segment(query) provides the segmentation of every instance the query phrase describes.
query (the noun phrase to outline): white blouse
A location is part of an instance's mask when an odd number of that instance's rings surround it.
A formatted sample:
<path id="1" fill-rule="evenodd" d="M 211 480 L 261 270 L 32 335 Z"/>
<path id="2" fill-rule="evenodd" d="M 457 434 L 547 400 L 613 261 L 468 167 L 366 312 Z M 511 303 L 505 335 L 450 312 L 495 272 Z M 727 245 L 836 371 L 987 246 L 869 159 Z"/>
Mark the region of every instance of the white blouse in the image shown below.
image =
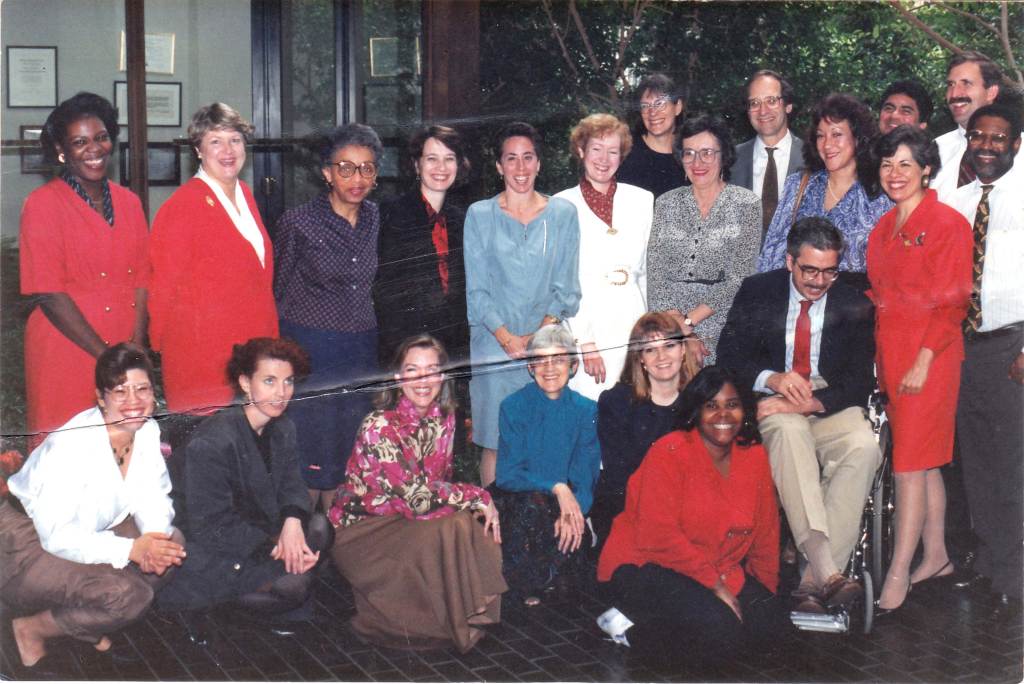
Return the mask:
<path id="1" fill-rule="evenodd" d="M 9 487 L 33 521 L 43 547 L 48 552 L 70 561 L 92 564 L 107 564 L 123 569 L 128 563 L 133 540 L 115 535 L 111 530 L 131 515 L 141 533 L 158 532 L 171 534 L 174 511 L 170 496 L 171 484 L 160 448 L 159 427 L 151 418 L 136 434 L 132 455 L 125 478 L 115 462 L 101 410 L 95 406 L 78 414 L 58 430 L 53 432 L 32 453 L 20 471 L 8 479 Z"/>
<path id="2" fill-rule="evenodd" d="M 241 180 L 236 181 L 234 195 L 234 203 L 230 202 L 222 188 L 201 166 L 195 176 L 204 181 L 211 189 L 239 232 L 251 245 L 259 258 L 261 265 L 265 267 L 265 247 L 263 237 L 258 225 L 250 210 L 241 186 Z"/>

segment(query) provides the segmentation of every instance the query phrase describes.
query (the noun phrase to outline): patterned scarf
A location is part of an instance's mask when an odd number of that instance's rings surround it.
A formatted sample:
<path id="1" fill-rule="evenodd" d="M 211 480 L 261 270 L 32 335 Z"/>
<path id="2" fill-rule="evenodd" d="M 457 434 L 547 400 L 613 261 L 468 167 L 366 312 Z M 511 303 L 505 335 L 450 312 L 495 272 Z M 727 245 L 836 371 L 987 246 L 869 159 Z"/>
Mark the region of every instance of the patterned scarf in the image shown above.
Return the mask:
<path id="1" fill-rule="evenodd" d="M 103 207 L 102 213 L 105 220 L 110 226 L 114 226 L 114 212 L 108 179 L 104 179 L 102 184 L 103 194 Z M 79 183 L 78 181 L 69 171 L 65 170 L 62 174 L 62 180 L 68 184 L 74 192 L 86 202 L 94 209 L 96 208 L 92 200 Z"/>
<path id="2" fill-rule="evenodd" d="M 611 227 L 612 221 L 613 205 L 614 195 L 617 187 L 617 183 L 613 178 L 610 184 L 607 194 L 603 194 L 595 189 L 587 179 L 583 177 L 580 182 L 580 186 L 583 197 L 588 207 L 606 224 Z"/>
<path id="3" fill-rule="evenodd" d="M 428 223 L 433 223 L 432 234 L 432 239 L 438 259 L 438 272 L 444 294 L 448 295 L 449 287 L 449 270 L 448 259 L 449 249 L 447 225 L 445 216 L 438 212 L 435 212 L 427 199 L 423 197 L 424 203 L 428 218 Z"/>

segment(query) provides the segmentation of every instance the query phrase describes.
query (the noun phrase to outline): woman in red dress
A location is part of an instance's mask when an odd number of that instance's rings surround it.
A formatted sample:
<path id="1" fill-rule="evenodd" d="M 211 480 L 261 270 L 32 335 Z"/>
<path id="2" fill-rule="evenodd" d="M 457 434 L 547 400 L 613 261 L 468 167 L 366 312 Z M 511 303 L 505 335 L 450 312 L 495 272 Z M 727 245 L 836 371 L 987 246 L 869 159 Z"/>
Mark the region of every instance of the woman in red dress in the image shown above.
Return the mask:
<path id="1" fill-rule="evenodd" d="M 154 220 L 149 253 L 153 268 L 150 303 L 150 337 L 153 348 L 161 353 L 165 396 L 170 410 L 206 414 L 232 402 L 233 392 L 224 371 L 235 344 L 256 337 L 278 337 L 277 315 L 272 291 L 273 273 L 273 250 L 251 191 L 238 177 L 246 159 L 245 144 L 253 129 L 233 108 L 220 102 L 198 109 L 189 127 L 189 137 L 200 161 L 200 171 L 165 202 Z"/>
<path id="2" fill-rule="evenodd" d="M 921 130 L 905 125 L 891 131 L 876 143 L 881 186 L 896 206 L 882 217 L 870 235 L 867 252 L 869 295 L 876 305 L 876 361 L 880 389 L 888 395 L 887 412 L 893 432 L 893 454 L 896 483 L 896 532 L 894 553 L 878 603 L 880 616 L 901 606 L 912 584 L 952 573 L 944 539 L 946 497 L 940 467 L 952 459 L 955 412 L 963 350 L 961 327 L 971 289 L 972 230 L 957 211 L 938 201 L 935 191 L 927 189 L 927 178 L 937 172 L 940 162 L 936 146 Z M 924 551 L 920 564 L 911 572 L 910 566 L 919 541 L 923 539 Z"/>
<path id="3" fill-rule="evenodd" d="M 119 130 L 116 111 L 106 99 L 85 91 L 61 103 L 47 118 L 41 137 L 44 155 L 62 165 L 61 175 L 30 194 L 23 207 L 20 226 L 20 277 L 22 294 L 33 298 L 38 307 L 30 314 L 25 335 L 25 362 L 28 430 L 34 434 L 33 445 L 41 443 L 45 431 L 55 429 L 96 402 L 93 371 L 95 360 L 107 347 L 122 341 L 142 341 L 145 332 L 146 290 L 149 271 L 147 250 L 148 228 L 139 199 L 128 190 L 109 182 L 105 174 Z"/>

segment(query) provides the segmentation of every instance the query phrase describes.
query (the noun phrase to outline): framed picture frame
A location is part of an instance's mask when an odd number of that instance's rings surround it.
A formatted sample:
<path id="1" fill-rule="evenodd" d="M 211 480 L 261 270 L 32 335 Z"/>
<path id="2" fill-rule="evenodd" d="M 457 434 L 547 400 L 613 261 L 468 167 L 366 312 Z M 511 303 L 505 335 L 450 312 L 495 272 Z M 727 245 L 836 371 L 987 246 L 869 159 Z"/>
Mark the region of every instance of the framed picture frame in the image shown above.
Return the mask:
<path id="1" fill-rule="evenodd" d="M 20 153 L 20 173 L 25 174 L 48 174 L 52 169 L 52 165 L 47 161 L 41 148 L 36 150 L 21 148 Z M 42 125 L 20 125 L 19 130 L 19 139 L 25 141 L 39 141 L 42 130 Z"/>
<path id="2" fill-rule="evenodd" d="M 148 185 L 153 186 L 179 186 L 181 177 L 180 172 L 179 149 L 177 144 L 168 142 L 151 142 L 147 144 Z M 128 142 L 120 142 L 119 147 L 119 165 L 121 184 L 125 186 L 130 185 L 130 148 Z"/>
<path id="3" fill-rule="evenodd" d="M 376 78 L 396 76 L 400 70 L 399 47 L 399 39 L 395 37 L 371 37 L 369 41 L 370 63 L 370 76 Z"/>
<path id="4" fill-rule="evenodd" d="M 6 48 L 7 108 L 52 108 L 57 106 L 57 46 L 19 46 L 11 45 Z"/>
<path id="5" fill-rule="evenodd" d="M 147 73 L 174 75 L 175 41 L 176 35 L 172 33 L 145 33 L 144 37 L 145 63 L 145 69 Z M 120 34 L 119 71 L 126 71 L 126 32 L 122 30 Z"/>
<path id="6" fill-rule="evenodd" d="M 181 82 L 152 82 L 146 81 L 146 99 L 147 125 L 151 127 L 181 127 L 181 98 L 182 86 Z M 114 104 L 118 111 L 118 124 L 127 126 L 127 81 L 114 81 Z"/>

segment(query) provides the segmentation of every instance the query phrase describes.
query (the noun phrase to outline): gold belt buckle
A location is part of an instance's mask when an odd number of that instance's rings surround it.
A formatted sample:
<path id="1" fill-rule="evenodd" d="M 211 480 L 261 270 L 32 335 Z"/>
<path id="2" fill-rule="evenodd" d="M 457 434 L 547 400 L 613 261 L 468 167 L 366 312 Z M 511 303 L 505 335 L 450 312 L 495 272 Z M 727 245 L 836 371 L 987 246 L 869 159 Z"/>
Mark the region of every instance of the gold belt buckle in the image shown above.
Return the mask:
<path id="1" fill-rule="evenodd" d="M 608 273 L 607 277 L 611 285 L 621 286 L 627 284 L 629 280 L 629 272 L 625 269 L 615 269 Z M 615 277 L 617 274 L 621 279 Z"/>

